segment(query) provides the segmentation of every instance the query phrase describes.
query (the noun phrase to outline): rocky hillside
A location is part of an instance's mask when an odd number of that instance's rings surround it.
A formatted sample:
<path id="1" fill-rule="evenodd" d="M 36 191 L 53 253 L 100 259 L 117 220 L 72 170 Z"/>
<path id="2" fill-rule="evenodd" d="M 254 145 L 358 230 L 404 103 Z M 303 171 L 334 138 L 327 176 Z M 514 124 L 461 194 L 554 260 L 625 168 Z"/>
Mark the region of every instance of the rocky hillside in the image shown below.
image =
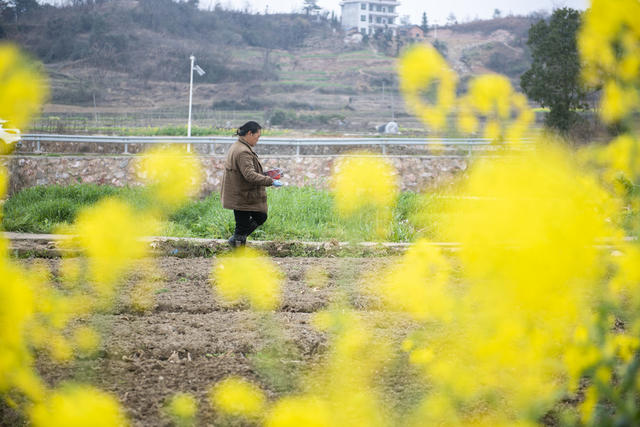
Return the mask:
<path id="1" fill-rule="evenodd" d="M 84 2 L 62 8 L 41 6 L 22 14 L 17 21 L 5 14 L 1 28 L 5 37 L 15 41 L 45 63 L 52 84 L 52 99 L 45 109 L 42 119 L 85 116 L 103 125 L 109 117 L 123 126 L 183 124 L 188 101 L 189 55 L 196 55 L 197 63 L 207 72 L 203 77 L 195 75 L 194 98 L 194 117 L 197 124 L 223 126 L 252 117 L 279 126 L 293 128 L 319 128 L 349 131 L 367 131 L 395 117 L 404 128 L 420 128 L 419 124 L 407 114 L 397 92 L 395 69 L 396 55 L 401 49 L 394 43 L 386 46 L 374 37 L 362 43 L 347 43 L 337 20 L 327 16 L 319 18 L 300 15 L 254 15 L 218 8 L 208 11 L 198 9 L 196 1 L 176 3 L 170 0 L 104 0 Z M 526 47 L 527 31 L 534 18 L 510 17 L 451 26 L 428 33 L 424 43 L 435 43 L 461 77 L 461 91 L 470 76 L 487 71 L 507 74 L 517 87 L 520 74 L 529 67 L 529 59 Z"/>

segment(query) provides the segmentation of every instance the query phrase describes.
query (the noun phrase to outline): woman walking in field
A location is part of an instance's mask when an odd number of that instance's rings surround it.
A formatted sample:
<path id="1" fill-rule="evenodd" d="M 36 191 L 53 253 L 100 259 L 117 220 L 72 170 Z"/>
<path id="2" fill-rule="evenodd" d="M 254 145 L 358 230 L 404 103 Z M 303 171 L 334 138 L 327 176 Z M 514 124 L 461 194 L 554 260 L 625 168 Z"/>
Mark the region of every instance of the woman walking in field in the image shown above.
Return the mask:
<path id="1" fill-rule="evenodd" d="M 256 121 L 249 121 L 240 127 L 236 133 L 238 140 L 232 145 L 227 154 L 221 189 L 221 198 L 223 208 L 234 210 L 235 224 L 235 231 L 228 241 L 231 247 L 244 246 L 247 238 L 254 230 L 266 221 L 268 209 L 266 191 L 265 187 L 270 186 L 280 187 L 283 183 L 264 174 L 262 165 L 253 149 L 261 136 L 261 127 Z"/>

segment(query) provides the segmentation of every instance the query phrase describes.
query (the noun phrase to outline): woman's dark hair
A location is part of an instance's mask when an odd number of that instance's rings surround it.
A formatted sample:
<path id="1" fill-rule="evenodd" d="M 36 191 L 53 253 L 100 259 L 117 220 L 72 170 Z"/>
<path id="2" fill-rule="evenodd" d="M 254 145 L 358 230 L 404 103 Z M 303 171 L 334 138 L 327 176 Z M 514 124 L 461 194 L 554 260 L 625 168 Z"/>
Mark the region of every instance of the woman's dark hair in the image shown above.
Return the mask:
<path id="1" fill-rule="evenodd" d="M 253 134 L 257 133 L 262 128 L 257 122 L 253 121 L 249 121 L 244 124 L 239 128 L 237 130 L 235 134 L 236 135 L 240 136 L 244 136 L 248 133 L 250 132 Z"/>

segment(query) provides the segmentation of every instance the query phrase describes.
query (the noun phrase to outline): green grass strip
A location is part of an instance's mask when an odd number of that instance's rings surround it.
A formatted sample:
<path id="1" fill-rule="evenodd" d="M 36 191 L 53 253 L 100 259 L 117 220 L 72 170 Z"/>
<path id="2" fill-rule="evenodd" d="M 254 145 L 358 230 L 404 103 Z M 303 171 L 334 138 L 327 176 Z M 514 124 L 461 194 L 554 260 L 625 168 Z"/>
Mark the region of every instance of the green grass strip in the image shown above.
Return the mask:
<path id="1" fill-rule="evenodd" d="M 250 237 L 256 240 L 276 240 L 280 241 L 299 240 L 315 241 L 376 240 L 374 216 L 365 212 L 357 217 L 344 219 L 335 214 L 331 192 L 308 187 L 286 187 L 277 189 L 267 188 L 270 209 L 268 221 Z M 143 187 L 120 187 L 86 184 L 68 186 L 41 186 L 24 189 L 6 201 L 3 207 L 3 228 L 7 231 L 35 233 L 53 233 L 59 225 L 72 223 L 81 209 L 91 205 L 105 197 L 117 197 L 129 202 L 136 210 L 145 210 L 153 203 Z M 228 238 L 234 229 L 233 212 L 222 208 L 219 193 L 215 192 L 205 198 L 188 202 L 169 217 L 164 226 L 163 235 L 179 237 Z M 385 240 L 396 242 L 412 241 L 420 235 L 431 236 L 435 231 L 434 227 L 421 225 L 425 222 L 424 208 L 433 205 L 431 197 L 409 192 L 400 194 L 393 212 L 392 224 Z"/>

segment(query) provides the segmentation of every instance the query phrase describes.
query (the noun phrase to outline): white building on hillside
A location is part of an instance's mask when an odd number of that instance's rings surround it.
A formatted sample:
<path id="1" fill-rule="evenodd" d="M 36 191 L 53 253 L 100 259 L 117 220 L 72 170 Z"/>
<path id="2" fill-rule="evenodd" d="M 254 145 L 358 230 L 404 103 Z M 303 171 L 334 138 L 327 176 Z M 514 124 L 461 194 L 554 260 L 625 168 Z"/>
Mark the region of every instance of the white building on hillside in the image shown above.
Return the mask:
<path id="1" fill-rule="evenodd" d="M 390 29 L 395 33 L 398 23 L 398 16 L 397 9 L 400 3 L 396 0 L 344 0 L 340 3 L 342 10 L 342 27 L 347 30 L 357 28 L 359 32 L 366 34 L 370 34 L 374 33 L 376 29 Z"/>

